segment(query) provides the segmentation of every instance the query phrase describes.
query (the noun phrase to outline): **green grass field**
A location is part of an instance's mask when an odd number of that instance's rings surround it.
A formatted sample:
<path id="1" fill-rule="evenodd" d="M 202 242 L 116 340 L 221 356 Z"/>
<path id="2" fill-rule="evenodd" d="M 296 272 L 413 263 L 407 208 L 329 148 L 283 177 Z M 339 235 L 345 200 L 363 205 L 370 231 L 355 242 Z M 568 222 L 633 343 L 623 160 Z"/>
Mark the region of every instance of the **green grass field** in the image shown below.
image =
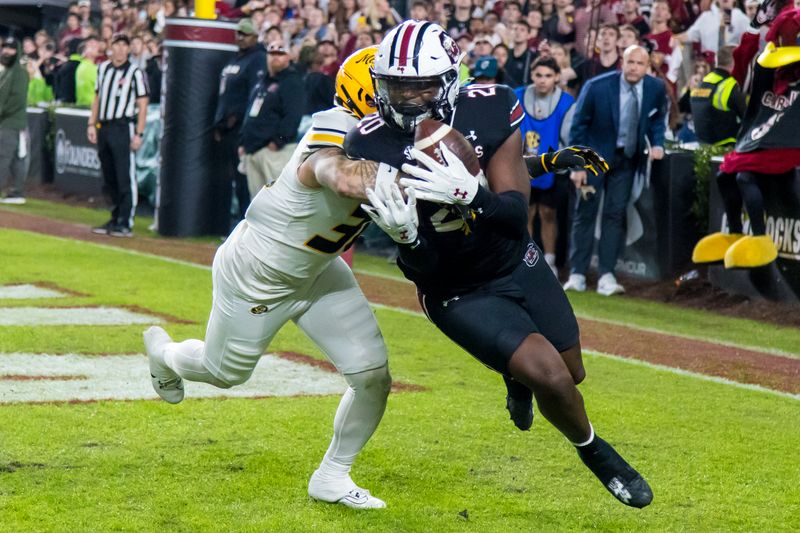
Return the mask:
<path id="1" fill-rule="evenodd" d="M 518 433 L 506 416 L 502 381 L 451 343 L 422 317 L 381 307 L 376 312 L 389 347 L 394 380 L 426 387 L 423 392 L 393 393 L 382 425 L 353 468 L 353 478 L 389 503 L 386 511 L 360 512 L 308 500 L 306 482 L 328 446 L 338 396 L 249 399 L 192 399 L 192 384 L 187 384 L 187 401 L 177 406 L 149 400 L 43 404 L 0 404 L 0 531 L 480 531 L 796 531 L 800 529 L 797 445 L 800 440 L 800 401 L 587 353 L 588 380 L 581 386 L 595 428 L 645 474 L 654 489 L 655 501 L 643 511 L 625 507 L 612 498 L 583 466 L 567 442 L 538 414 L 531 433 Z M 78 242 L 1 229 L 0 285 L 44 281 L 88 295 L 57 299 L 0 301 L 0 306 L 138 306 L 195 323 L 165 326 L 174 338 L 202 337 L 210 303 L 210 275 L 207 269 Z M 587 294 L 573 301 L 579 314 L 680 334 L 797 352 L 799 332 L 631 299 L 603 299 Z M 0 326 L 0 370 L 5 354 L 18 353 L 142 354 L 141 326 Z M 319 351 L 291 324 L 280 333 L 269 351 L 294 351 L 321 358 Z M 357 260 L 358 268 L 394 276 L 394 268 L 366 258 Z"/>

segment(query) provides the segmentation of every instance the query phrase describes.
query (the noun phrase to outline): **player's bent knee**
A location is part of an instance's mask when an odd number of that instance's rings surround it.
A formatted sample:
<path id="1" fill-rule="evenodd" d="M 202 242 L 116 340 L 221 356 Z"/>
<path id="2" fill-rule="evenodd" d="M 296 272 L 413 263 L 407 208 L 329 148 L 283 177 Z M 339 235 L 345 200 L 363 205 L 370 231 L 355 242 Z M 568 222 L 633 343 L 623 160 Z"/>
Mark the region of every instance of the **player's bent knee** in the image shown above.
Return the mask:
<path id="1" fill-rule="evenodd" d="M 368 390 L 373 393 L 387 396 L 391 388 L 392 380 L 387 364 L 382 365 L 384 366 L 362 372 L 350 374 L 345 374 L 344 377 L 350 387 L 357 392 L 360 390 Z"/>

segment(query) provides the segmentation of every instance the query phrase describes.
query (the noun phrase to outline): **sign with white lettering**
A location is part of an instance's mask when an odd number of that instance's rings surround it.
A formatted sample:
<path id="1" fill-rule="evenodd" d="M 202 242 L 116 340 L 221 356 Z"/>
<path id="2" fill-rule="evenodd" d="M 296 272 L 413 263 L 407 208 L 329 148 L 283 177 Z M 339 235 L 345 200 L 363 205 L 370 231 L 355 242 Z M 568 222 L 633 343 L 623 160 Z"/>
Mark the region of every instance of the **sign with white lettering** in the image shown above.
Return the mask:
<path id="1" fill-rule="evenodd" d="M 58 189 L 68 193 L 91 195 L 101 195 L 103 181 L 100 163 L 96 146 L 89 143 L 86 132 L 89 115 L 89 111 L 82 109 L 62 108 L 55 111 L 54 168 L 54 182 Z"/>

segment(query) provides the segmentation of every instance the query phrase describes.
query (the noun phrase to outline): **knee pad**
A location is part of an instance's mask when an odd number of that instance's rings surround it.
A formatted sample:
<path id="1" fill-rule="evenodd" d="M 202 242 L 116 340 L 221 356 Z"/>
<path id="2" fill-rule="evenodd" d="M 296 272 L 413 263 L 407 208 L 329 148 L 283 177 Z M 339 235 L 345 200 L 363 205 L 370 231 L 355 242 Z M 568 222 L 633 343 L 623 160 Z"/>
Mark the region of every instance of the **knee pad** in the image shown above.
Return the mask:
<path id="1" fill-rule="evenodd" d="M 349 385 L 355 392 L 366 391 L 376 395 L 387 396 L 391 388 L 392 381 L 387 364 L 382 365 L 384 366 L 362 372 L 351 374 L 344 374 L 343 376 Z"/>

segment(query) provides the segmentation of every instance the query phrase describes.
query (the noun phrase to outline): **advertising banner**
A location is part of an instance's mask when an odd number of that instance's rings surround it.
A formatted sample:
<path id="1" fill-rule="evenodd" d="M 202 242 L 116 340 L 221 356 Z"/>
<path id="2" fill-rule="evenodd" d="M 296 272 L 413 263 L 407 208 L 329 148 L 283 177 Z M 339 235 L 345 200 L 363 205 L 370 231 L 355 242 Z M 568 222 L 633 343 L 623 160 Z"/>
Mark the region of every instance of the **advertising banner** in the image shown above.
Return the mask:
<path id="1" fill-rule="evenodd" d="M 60 108 L 55 110 L 54 169 L 54 183 L 59 190 L 68 193 L 89 196 L 101 196 L 103 182 L 100 163 L 95 145 L 90 144 L 86 137 L 86 133 L 90 110 L 84 109 Z"/>

